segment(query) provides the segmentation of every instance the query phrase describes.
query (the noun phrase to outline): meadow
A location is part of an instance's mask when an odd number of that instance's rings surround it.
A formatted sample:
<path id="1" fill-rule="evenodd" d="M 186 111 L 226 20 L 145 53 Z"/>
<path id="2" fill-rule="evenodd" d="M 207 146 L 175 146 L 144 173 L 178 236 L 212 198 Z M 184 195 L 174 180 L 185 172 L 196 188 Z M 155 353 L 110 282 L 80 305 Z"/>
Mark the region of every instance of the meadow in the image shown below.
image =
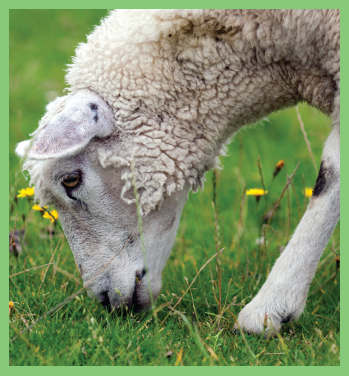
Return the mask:
<path id="1" fill-rule="evenodd" d="M 339 223 L 324 252 L 309 291 L 306 308 L 299 320 L 285 325 L 277 337 L 266 339 L 261 336 L 237 335 L 232 331 L 239 312 L 256 294 L 293 233 L 309 201 L 304 188 L 314 186 L 321 158 L 322 147 L 330 130 L 330 119 L 305 104 L 276 113 L 244 129 L 235 136 L 228 148 L 228 156 L 221 158 L 222 170 L 207 173 L 204 191 L 190 194 L 183 212 L 175 244 L 163 274 L 163 286 L 154 310 L 139 314 L 119 315 L 109 313 L 83 291 L 65 304 L 57 306 L 82 289 L 83 284 L 59 222 L 43 216 L 43 212 L 33 209 L 33 196 L 18 198 L 18 191 L 29 186 L 21 170 L 21 162 L 14 152 L 15 145 L 35 130 L 48 102 L 64 92 L 64 71 L 76 47 L 108 11 L 102 10 L 10 10 L 10 141 L 9 232 L 16 240 L 15 247 L 10 246 L 9 261 L 9 301 L 14 303 L 9 319 L 9 362 L 10 366 L 51 365 L 163 365 L 302 366 L 307 365 L 326 366 L 340 365 L 340 227 Z M 258 200 L 245 194 L 251 188 L 263 188 L 269 192 Z M 284 167 L 274 176 L 275 165 L 284 160 Z M 45 314 L 44 318 L 28 330 L 30 325 Z M 288 186 L 287 180 L 296 171 Z"/>

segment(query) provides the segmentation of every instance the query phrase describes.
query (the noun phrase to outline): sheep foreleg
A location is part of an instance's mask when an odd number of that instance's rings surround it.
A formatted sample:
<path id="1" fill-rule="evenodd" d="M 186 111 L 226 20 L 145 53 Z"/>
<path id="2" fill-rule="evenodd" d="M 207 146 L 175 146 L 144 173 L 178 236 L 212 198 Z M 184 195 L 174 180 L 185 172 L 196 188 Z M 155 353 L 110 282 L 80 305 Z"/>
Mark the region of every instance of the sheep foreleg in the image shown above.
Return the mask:
<path id="1" fill-rule="evenodd" d="M 291 240 L 275 264 L 266 281 L 256 296 L 240 313 L 235 328 L 239 328 L 252 333 L 262 333 L 264 330 L 266 335 L 270 335 L 279 331 L 282 324 L 299 318 L 305 306 L 309 287 L 314 276 L 319 260 L 328 241 L 331 236 L 340 216 L 340 159 L 339 154 L 340 148 L 339 125 L 334 127 L 325 145 L 319 175 L 308 207 Z"/>

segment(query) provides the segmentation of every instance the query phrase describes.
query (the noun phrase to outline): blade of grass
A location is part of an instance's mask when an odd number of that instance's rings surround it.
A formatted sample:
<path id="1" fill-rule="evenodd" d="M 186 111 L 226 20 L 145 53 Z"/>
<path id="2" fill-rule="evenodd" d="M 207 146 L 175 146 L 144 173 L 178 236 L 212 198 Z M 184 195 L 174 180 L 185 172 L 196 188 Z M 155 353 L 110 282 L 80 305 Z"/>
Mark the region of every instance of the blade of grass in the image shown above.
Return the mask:
<path id="1" fill-rule="evenodd" d="M 179 298 L 177 302 L 173 308 L 173 309 L 180 303 L 183 298 L 187 293 L 194 283 L 198 276 L 201 272 L 206 266 L 210 262 L 219 254 L 226 248 L 222 248 L 221 250 L 214 255 L 201 267 L 192 281 L 188 288 L 184 293 L 181 298 Z M 160 325 L 164 325 L 163 324 L 166 320 L 169 315 L 169 313 L 161 323 Z"/>
<path id="2" fill-rule="evenodd" d="M 39 291 L 40 291 L 43 284 L 49 267 L 52 263 L 52 261 L 56 252 L 61 241 L 64 236 L 62 232 L 62 234 L 60 236 L 59 240 L 55 249 L 52 255 L 49 263 L 44 273 L 41 283 L 39 287 Z"/>
<path id="3" fill-rule="evenodd" d="M 300 125 L 301 130 L 308 149 L 308 151 L 312 160 L 314 167 L 316 175 L 318 172 L 317 166 L 315 160 L 311 147 L 310 141 L 308 139 L 307 134 L 305 130 L 303 121 L 301 115 L 299 111 L 298 104 L 295 108 L 297 114 L 297 118 Z"/>
<path id="4" fill-rule="evenodd" d="M 13 277 L 17 275 L 31 271 L 42 267 L 48 266 L 52 264 L 56 264 L 53 262 L 46 264 L 35 267 L 21 271 L 22 272 L 15 273 L 9 276 L 9 277 Z"/>
<path id="5" fill-rule="evenodd" d="M 151 305 L 152 310 L 155 317 L 155 321 L 158 328 L 159 330 L 159 325 L 157 316 L 155 313 L 155 302 L 154 300 L 150 282 L 149 270 L 147 262 L 145 246 L 144 240 L 143 227 L 142 219 L 141 210 L 139 203 L 139 198 L 137 189 L 136 185 L 136 181 L 134 165 L 134 161 L 132 159 L 131 163 L 132 181 L 132 183 L 134 190 L 135 201 L 137 209 L 138 226 L 140 235 L 142 252 L 143 253 L 144 265 L 146 272 L 146 276 Z"/>

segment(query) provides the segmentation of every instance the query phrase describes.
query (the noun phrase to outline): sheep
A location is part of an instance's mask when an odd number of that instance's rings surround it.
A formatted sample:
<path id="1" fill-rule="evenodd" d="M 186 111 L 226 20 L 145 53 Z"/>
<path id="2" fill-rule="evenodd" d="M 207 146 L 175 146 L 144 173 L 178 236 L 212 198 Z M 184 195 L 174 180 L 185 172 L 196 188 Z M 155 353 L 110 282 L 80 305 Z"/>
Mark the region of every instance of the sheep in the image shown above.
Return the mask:
<path id="1" fill-rule="evenodd" d="M 250 303 L 243 308 L 238 317 L 236 328 L 252 333 L 276 334 L 284 323 L 298 319 L 304 309 L 308 290 L 320 257 L 339 219 L 340 167 L 339 156 L 340 73 L 339 66 L 339 10 L 113 10 L 76 50 L 76 55 L 66 74 L 69 93 L 50 104 L 31 140 L 19 143 L 16 154 L 26 157 L 23 169 L 28 171 L 35 188 L 35 198 L 41 205 L 54 204 L 58 211 L 64 231 L 85 284 L 97 275 L 89 285 L 89 293 L 110 309 L 134 308 L 137 312 L 151 307 L 151 294 L 156 300 L 161 288 L 161 275 L 175 239 L 181 213 L 189 192 L 203 186 L 205 172 L 219 166 L 218 156 L 225 154 L 225 146 L 239 129 L 264 117 L 272 112 L 305 101 L 331 117 L 333 129 L 325 144 L 318 178 L 308 208 L 289 243 L 277 261 L 263 286 Z M 133 178 L 143 223 L 145 258 L 142 252 L 135 201 Z"/>

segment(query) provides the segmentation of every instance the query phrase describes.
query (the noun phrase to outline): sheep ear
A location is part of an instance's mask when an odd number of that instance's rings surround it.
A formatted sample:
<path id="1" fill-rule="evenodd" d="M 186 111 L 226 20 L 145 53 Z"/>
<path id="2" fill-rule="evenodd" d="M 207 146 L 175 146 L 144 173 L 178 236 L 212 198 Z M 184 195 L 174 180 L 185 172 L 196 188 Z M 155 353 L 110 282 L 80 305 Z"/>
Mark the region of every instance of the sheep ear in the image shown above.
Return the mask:
<path id="1" fill-rule="evenodd" d="M 25 140 L 27 141 L 23 141 L 17 144 L 15 151 L 15 152 L 18 156 L 22 158 L 26 156 L 31 144 L 31 140 Z"/>
<path id="2" fill-rule="evenodd" d="M 116 129 L 114 125 L 114 118 L 113 111 L 101 97 L 90 91 L 86 90 L 74 95 L 67 103 L 61 112 L 55 115 L 38 133 L 28 153 L 28 157 L 34 159 L 45 159 L 65 157 L 77 154 L 85 148 L 92 138 L 97 137 L 101 138 L 106 137 L 113 133 Z"/>

